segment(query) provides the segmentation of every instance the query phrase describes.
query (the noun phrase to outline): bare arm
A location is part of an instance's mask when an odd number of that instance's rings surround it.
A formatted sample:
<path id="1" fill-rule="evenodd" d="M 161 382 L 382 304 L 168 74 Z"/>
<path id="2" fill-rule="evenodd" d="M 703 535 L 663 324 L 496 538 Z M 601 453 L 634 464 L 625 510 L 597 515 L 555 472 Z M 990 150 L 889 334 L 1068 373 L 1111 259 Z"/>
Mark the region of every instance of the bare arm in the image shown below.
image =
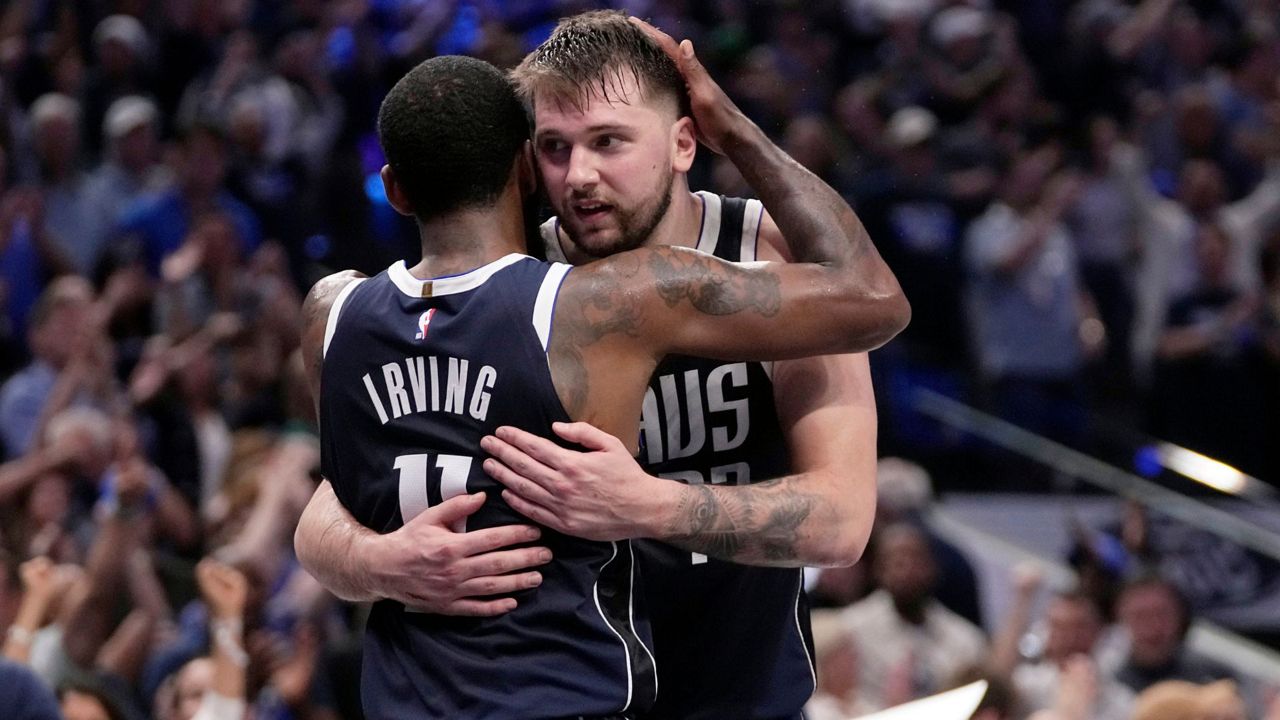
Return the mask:
<path id="1" fill-rule="evenodd" d="M 677 485 L 682 494 L 663 539 L 682 548 L 744 563 L 791 566 L 847 566 L 857 562 L 866 546 L 874 518 L 876 495 L 876 412 L 868 359 L 865 354 L 849 356 L 824 356 L 775 365 L 775 396 L 780 422 L 787 435 L 795 474 L 746 486 Z"/>
<path id="2" fill-rule="evenodd" d="M 989 668 L 998 676 L 1009 678 L 1020 661 L 1019 643 L 1031 622 L 1031 615 L 1036 596 L 1042 583 L 1042 574 L 1036 566 L 1027 565 L 1014 568 L 1013 600 L 998 631 L 992 639 L 991 653 Z"/>
<path id="3" fill-rule="evenodd" d="M 874 516 L 876 415 L 866 355 L 815 357 L 778 364 L 774 377 L 779 416 L 788 438 L 796 474 L 745 486 L 685 485 L 644 473 L 618 439 L 586 424 L 556 425 L 557 434 L 590 450 L 585 453 L 565 449 L 548 440 L 507 426 L 481 444 L 495 459 L 486 462 L 485 471 L 508 488 L 503 496 L 514 509 L 541 523 L 568 534 L 600 540 L 645 537 L 659 539 L 688 550 L 746 564 L 784 566 L 853 564 L 864 550 Z"/>
<path id="4" fill-rule="evenodd" d="M 244 649 L 243 632 L 243 618 L 247 595 L 247 582 L 243 574 L 229 566 L 206 559 L 197 566 L 196 574 L 201 593 L 209 609 L 213 667 L 213 673 L 209 689 L 223 700 L 244 702 L 245 695 L 245 672 L 248 659 Z M 210 700 L 207 694 L 204 703 Z"/>
<path id="5" fill-rule="evenodd" d="M 304 511 L 293 539 L 300 563 L 327 589 L 347 601 L 367 601 L 388 598 L 419 609 L 445 614 L 487 616 L 505 613 L 517 607 L 515 599 L 481 597 L 508 594 L 540 585 L 541 574 L 529 569 L 550 561 L 550 553 L 545 547 L 503 548 L 536 540 L 541 532 L 529 525 L 511 525 L 460 533 L 451 530 L 452 523 L 477 511 L 484 502 L 484 494 L 460 495 L 425 510 L 396 531 L 382 535 L 358 523 L 343 506 L 327 481 L 322 482 Z"/>
<path id="6" fill-rule="evenodd" d="M 643 22 L 634 19 L 676 63 L 684 77 L 699 138 L 716 152 L 722 152 L 731 160 L 760 199 L 785 238 L 797 266 L 795 278 L 780 278 L 795 283 L 795 288 L 784 287 L 783 301 L 800 301 L 805 295 L 787 296 L 803 285 L 825 297 L 825 312 L 833 316 L 830 330 L 848 336 L 818 351 L 823 352 L 855 352 L 868 350 L 887 342 L 908 323 L 910 308 L 893 274 L 883 262 L 855 213 L 837 192 L 778 148 L 728 97 L 702 66 L 688 40 L 677 46 L 673 38 Z M 699 292 L 711 303 L 722 298 L 721 293 L 707 294 L 708 288 L 684 289 L 685 275 L 676 274 L 673 285 L 664 288 L 664 297 L 670 304 L 684 292 Z M 744 288 L 760 303 L 767 300 L 769 278 L 744 282 Z M 690 334 L 698 334 L 701 328 L 689 328 Z"/>

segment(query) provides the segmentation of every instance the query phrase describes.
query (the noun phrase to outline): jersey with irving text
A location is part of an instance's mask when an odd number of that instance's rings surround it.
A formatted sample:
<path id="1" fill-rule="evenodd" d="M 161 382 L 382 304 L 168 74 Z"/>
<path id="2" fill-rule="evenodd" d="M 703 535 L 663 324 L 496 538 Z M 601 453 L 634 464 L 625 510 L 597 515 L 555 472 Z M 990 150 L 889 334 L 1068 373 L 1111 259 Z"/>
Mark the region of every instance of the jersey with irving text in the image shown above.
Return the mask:
<path id="1" fill-rule="evenodd" d="M 336 300 L 329 316 L 321 378 L 320 406 L 323 471 L 343 504 L 361 524 L 385 534 L 424 510 L 460 493 L 486 493 L 486 504 L 456 531 L 528 522 L 501 499 L 501 487 L 483 472 L 480 439 L 504 424 L 551 438 L 553 421 L 569 421 L 553 385 L 546 356 L 556 293 L 569 268 L 520 255 L 510 255 L 467 273 L 425 281 L 414 278 L 401 262 L 375 277 L 351 283 Z M 365 714 L 370 720 L 414 717 L 459 720 L 503 720 L 611 715 L 645 710 L 653 702 L 656 678 L 643 611 L 635 605 L 636 566 L 630 542 L 590 542 L 544 529 L 539 543 L 550 547 L 554 560 L 541 568 L 542 586 L 516 594 L 518 609 L 494 618 L 453 617 L 419 612 L 387 599 L 374 604 L 365 635 L 361 690 Z"/>
<path id="2" fill-rule="evenodd" d="M 800 569 L 751 567 L 692 553 L 660 542 L 638 539 L 635 544 L 652 626 L 659 676 L 658 700 L 649 716 L 656 720 L 797 719 L 815 686 L 808 608 Z M 782 476 L 791 471 L 790 455 L 777 416 L 769 365 L 670 355 L 657 368 L 644 397 L 638 459 L 649 473 L 686 483 L 749 484 Z M 762 205 L 757 201 L 699 192 L 704 212 L 696 249 L 732 262 L 755 262 Z M 542 225 L 548 258 L 563 261 L 555 218 Z"/>

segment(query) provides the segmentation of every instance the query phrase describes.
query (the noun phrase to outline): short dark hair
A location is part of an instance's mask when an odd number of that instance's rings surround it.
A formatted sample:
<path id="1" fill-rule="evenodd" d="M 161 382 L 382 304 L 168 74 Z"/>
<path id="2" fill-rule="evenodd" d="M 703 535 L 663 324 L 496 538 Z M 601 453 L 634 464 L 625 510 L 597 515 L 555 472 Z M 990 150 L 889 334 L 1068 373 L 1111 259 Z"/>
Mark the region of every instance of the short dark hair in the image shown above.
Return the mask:
<path id="1" fill-rule="evenodd" d="M 440 56 L 422 62 L 397 82 L 382 102 L 376 129 L 386 158 L 418 219 L 427 219 L 464 208 L 491 205 L 504 189 L 514 162 L 529 135 L 528 118 L 509 80 L 492 64 L 465 56 Z"/>
<path id="2" fill-rule="evenodd" d="M 1171 580 L 1155 571 L 1149 570 L 1138 573 L 1125 581 L 1116 595 L 1115 604 L 1116 609 L 1123 603 L 1128 595 L 1137 590 L 1142 589 L 1155 588 L 1164 592 L 1172 601 L 1180 617 L 1180 631 L 1184 638 L 1190 627 L 1193 617 L 1193 610 L 1189 600 L 1180 587 Z"/>
<path id="3" fill-rule="evenodd" d="M 689 103 L 685 83 L 675 62 L 641 28 L 629 21 L 626 12 L 604 10 L 588 12 L 564 19 L 556 26 L 549 38 L 528 55 L 511 74 L 521 98 L 530 109 L 539 90 L 578 107 L 584 107 L 593 91 L 599 98 L 619 100 L 619 87 L 630 73 L 637 80 L 642 97 L 667 96 L 676 101 L 679 114 L 689 115 Z"/>

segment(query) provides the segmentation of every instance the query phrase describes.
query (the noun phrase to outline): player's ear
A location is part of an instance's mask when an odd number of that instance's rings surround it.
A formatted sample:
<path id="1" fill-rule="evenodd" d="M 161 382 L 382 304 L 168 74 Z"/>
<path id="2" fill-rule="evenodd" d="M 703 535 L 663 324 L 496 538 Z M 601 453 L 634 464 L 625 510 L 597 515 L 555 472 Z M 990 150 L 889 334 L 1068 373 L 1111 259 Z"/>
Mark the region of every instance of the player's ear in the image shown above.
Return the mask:
<path id="1" fill-rule="evenodd" d="M 683 173 L 688 172 L 695 158 L 697 147 L 697 140 L 695 127 L 692 118 L 685 116 L 681 116 L 672 127 L 672 143 L 674 149 L 672 163 L 673 171 Z"/>
<path id="2" fill-rule="evenodd" d="M 406 216 L 413 216 L 414 212 L 405 192 L 399 183 L 393 171 L 389 165 L 384 165 L 380 173 L 385 193 L 390 205 L 399 213 Z"/>
<path id="3" fill-rule="evenodd" d="M 526 140 L 517 159 L 517 169 L 520 189 L 523 197 L 528 197 L 536 193 L 539 187 L 539 178 L 532 143 Z"/>

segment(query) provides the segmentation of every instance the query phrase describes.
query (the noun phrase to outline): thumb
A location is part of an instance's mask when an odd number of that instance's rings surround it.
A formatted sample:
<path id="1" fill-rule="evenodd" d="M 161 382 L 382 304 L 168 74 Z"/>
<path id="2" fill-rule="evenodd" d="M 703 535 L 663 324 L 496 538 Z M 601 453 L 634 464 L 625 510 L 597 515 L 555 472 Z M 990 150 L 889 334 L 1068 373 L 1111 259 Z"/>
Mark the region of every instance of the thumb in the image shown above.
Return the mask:
<path id="1" fill-rule="evenodd" d="M 454 523 L 471 515 L 482 507 L 486 498 L 485 492 L 455 496 L 437 505 L 430 507 L 419 515 L 414 521 L 437 525 L 448 528 Z"/>
<path id="2" fill-rule="evenodd" d="M 691 69 L 701 69 L 700 61 L 696 55 L 692 41 L 688 39 L 684 39 L 680 43 L 679 47 L 681 60 L 684 65 Z"/>
<path id="3" fill-rule="evenodd" d="M 555 422 L 552 427 L 553 431 L 562 438 L 594 451 L 602 451 L 611 449 L 615 445 L 621 444 L 618 439 L 588 423 L 583 422 L 565 423 Z"/>

